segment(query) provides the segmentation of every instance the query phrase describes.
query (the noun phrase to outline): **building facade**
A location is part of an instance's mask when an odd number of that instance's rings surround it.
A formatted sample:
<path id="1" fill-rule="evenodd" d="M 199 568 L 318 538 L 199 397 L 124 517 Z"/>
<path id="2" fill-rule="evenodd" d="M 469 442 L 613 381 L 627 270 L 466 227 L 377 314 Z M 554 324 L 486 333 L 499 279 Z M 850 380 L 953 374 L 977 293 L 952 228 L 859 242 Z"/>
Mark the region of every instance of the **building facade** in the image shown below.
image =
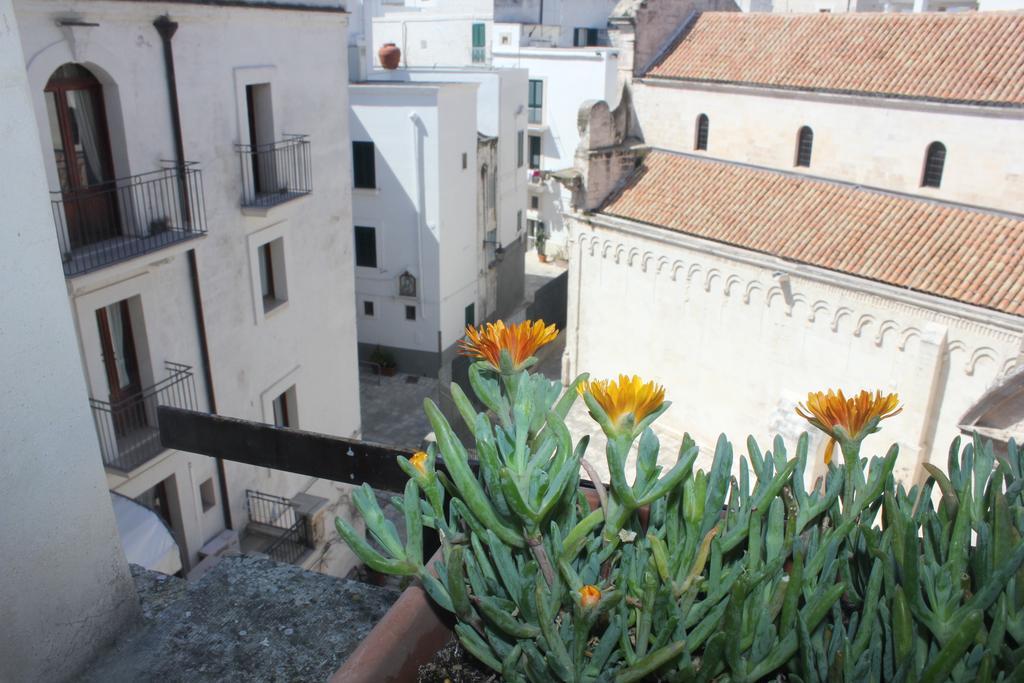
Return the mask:
<path id="1" fill-rule="evenodd" d="M 509 314 L 523 297 L 523 210 L 527 181 L 518 167 L 517 133 L 523 128 L 526 74 L 522 70 L 411 69 L 373 73 L 371 80 L 352 85 L 353 182 L 360 359 L 370 362 L 393 362 L 404 371 L 436 377 L 455 355 L 455 344 L 464 334 L 465 326 Z"/>
<path id="2" fill-rule="evenodd" d="M 303 491 L 335 503 L 346 494 L 315 481 L 164 449 L 160 443 L 155 407 L 168 405 L 348 436 L 359 431 L 346 90 L 336 87 L 347 80 L 346 56 L 335 48 L 346 32 L 346 16 L 339 7 L 237 6 L 193 2 L 171 3 L 159 12 L 146 2 L 23 2 L 15 3 L 59 246 L 52 258 L 62 262 L 82 365 L 110 490 L 141 501 L 158 512 L 177 537 L 185 572 L 200 561 L 200 549 L 229 525 L 241 532 L 250 520 L 250 490 L 288 499 Z"/>
<path id="3" fill-rule="evenodd" d="M 676 431 L 688 431 L 708 450 L 722 431 L 736 443 L 751 433 L 762 443 L 777 433 L 793 441 L 806 427 L 792 409 L 810 390 L 875 388 L 899 393 L 905 408 L 873 442 L 875 451 L 894 441 L 902 447 L 897 476 L 910 481 L 924 476 L 920 463 L 942 459 L 965 411 L 994 383 L 1021 362 L 1024 320 L 1020 255 L 1024 249 L 1024 203 L 1019 162 L 1007 150 L 1024 135 L 1021 94 L 1012 66 L 1022 18 L 1012 15 L 906 15 L 778 17 L 709 12 L 697 15 L 663 53 L 644 59 L 637 54 L 651 44 L 639 21 L 623 17 L 624 41 L 636 48 L 625 71 L 630 85 L 618 109 L 599 102 L 580 109 L 581 140 L 576 171 L 566 182 L 574 191 L 574 210 L 567 215 L 572 238 L 566 376 L 585 370 L 599 377 L 634 371 L 664 384 L 674 405 L 661 421 Z M 925 50 L 960 56 L 935 73 L 929 59 L 904 60 L 901 50 Z M 640 350 L 625 356 L 615 330 L 628 330 Z M 856 34 L 859 57 L 848 53 Z M 884 87 L 870 80 L 884 70 Z"/>

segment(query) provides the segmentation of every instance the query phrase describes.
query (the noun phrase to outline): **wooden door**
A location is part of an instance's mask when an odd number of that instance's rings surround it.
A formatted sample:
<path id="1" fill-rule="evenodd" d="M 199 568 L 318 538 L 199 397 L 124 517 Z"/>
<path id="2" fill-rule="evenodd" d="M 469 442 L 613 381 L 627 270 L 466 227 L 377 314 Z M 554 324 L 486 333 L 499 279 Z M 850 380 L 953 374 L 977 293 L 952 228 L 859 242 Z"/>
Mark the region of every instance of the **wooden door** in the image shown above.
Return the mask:
<path id="1" fill-rule="evenodd" d="M 127 299 L 96 311 L 103 361 L 110 391 L 109 397 L 113 422 L 117 436 L 124 436 L 134 431 L 147 426 L 149 422 L 145 402 L 141 395 L 142 387 L 138 359 Z"/>
<path id="2" fill-rule="evenodd" d="M 88 70 L 78 64 L 66 64 L 57 70 L 47 83 L 45 96 L 69 239 L 71 248 L 78 248 L 121 235 L 116 188 L 101 84 Z"/>

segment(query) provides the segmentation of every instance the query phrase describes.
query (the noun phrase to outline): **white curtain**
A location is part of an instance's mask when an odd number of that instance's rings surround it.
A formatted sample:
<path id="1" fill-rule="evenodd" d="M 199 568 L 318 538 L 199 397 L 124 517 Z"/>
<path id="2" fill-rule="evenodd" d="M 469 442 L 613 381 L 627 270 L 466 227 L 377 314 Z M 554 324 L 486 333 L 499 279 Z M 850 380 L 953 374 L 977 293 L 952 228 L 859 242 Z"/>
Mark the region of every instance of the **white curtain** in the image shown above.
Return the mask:
<path id="1" fill-rule="evenodd" d="M 115 368 L 117 373 L 118 388 L 124 388 L 129 384 L 130 380 L 125 360 L 126 354 L 124 332 L 124 322 L 122 318 L 122 309 L 120 304 L 115 304 L 107 307 L 107 315 L 114 355 Z"/>
<path id="2" fill-rule="evenodd" d="M 93 95 L 91 91 L 85 90 L 68 91 L 69 105 L 77 132 L 78 141 L 81 145 L 84 161 L 85 180 L 87 185 L 94 185 L 104 180 L 101 156 L 97 135 L 97 123 L 92 99 Z"/>

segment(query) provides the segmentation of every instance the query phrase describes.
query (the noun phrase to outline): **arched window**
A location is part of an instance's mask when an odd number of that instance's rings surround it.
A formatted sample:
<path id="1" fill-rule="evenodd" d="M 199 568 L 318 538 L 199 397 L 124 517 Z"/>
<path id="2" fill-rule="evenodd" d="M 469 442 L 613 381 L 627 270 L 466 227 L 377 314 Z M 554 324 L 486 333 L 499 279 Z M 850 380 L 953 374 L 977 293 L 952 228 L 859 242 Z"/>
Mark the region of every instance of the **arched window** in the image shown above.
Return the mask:
<path id="1" fill-rule="evenodd" d="M 936 188 L 940 187 L 942 178 L 946 153 L 946 148 L 941 142 L 935 141 L 930 144 L 927 149 L 922 184 L 923 187 L 932 187 Z"/>
<path id="2" fill-rule="evenodd" d="M 697 118 L 696 124 L 695 147 L 694 145 L 695 150 L 707 150 L 709 125 L 709 120 L 706 114 L 700 114 Z"/>
<path id="3" fill-rule="evenodd" d="M 811 128 L 807 126 L 802 126 L 799 131 L 796 158 L 796 166 L 801 167 L 809 167 L 811 163 L 813 140 L 813 132 Z"/>

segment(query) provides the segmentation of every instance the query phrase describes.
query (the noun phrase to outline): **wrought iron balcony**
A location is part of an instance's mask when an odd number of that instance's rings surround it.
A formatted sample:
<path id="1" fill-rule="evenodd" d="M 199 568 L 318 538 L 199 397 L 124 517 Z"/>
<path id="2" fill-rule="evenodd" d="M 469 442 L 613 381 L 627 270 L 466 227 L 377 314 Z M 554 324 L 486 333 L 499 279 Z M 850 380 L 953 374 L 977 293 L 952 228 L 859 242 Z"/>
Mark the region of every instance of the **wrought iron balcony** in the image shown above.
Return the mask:
<path id="1" fill-rule="evenodd" d="M 307 135 L 286 135 L 283 140 L 261 145 L 238 145 L 243 179 L 241 206 L 248 208 L 268 208 L 311 193 L 312 189 L 312 169 L 310 157 L 310 144 Z"/>
<path id="2" fill-rule="evenodd" d="M 246 489 L 246 500 L 250 523 L 250 535 L 254 529 L 261 535 L 266 534 L 271 542 L 258 550 L 278 562 L 292 564 L 296 563 L 314 547 L 310 531 L 308 518 L 300 514 L 292 501 L 286 498 Z"/>
<path id="3" fill-rule="evenodd" d="M 102 457 L 105 467 L 127 473 L 151 460 L 164 451 L 157 424 L 157 406 L 166 406 L 196 411 L 197 403 L 193 372 L 191 366 L 170 362 L 164 364 L 169 376 L 159 382 L 132 395 L 113 401 L 89 399 L 99 438 Z"/>
<path id="4" fill-rule="evenodd" d="M 487 62 L 487 58 L 486 47 L 480 46 L 474 46 L 471 50 L 471 59 L 473 64 L 481 64 Z"/>
<path id="5" fill-rule="evenodd" d="M 58 241 L 63 259 L 65 277 L 71 277 L 145 254 L 206 233 L 204 197 L 201 171 L 192 163 L 103 182 L 89 187 L 51 192 L 51 201 Z"/>

